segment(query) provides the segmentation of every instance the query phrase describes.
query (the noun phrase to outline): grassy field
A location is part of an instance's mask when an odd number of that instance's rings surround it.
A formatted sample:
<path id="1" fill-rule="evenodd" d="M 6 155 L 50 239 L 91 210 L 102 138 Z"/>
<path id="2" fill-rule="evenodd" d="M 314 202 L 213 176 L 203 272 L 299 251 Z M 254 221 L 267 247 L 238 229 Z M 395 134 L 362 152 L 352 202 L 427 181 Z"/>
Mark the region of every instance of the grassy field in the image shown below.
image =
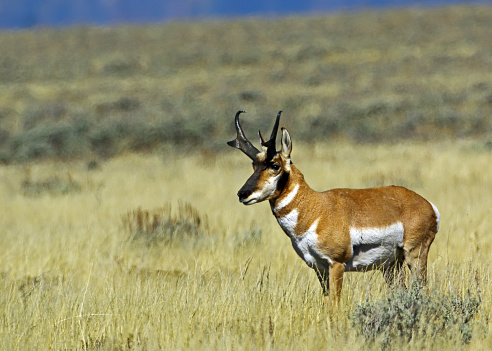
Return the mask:
<path id="1" fill-rule="evenodd" d="M 492 349 L 492 285 L 490 267 L 492 260 L 492 176 L 492 8 L 467 6 L 428 10 L 409 10 L 271 20 L 217 21 L 114 28 L 79 28 L 0 33 L 0 350 L 121 350 L 348 349 L 353 350 Z M 313 188 L 360 187 L 394 184 L 410 187 L 437 205 L 441 213 L 441 228 L 429 253 L 429 294 L 399 298 L 387 289 L 379 272 L 351 273 L 345 276 L 340 310 L 331 311 L 325 306 L 316 275 L 300 260 L 264 203 L 247 208 L 238 203 L 236 193 L 251 173 L 250 161 L 224 143 L 234 137 L 233 117 L 238 108 L 247 110 L 242 123 L 253 141 L 254 129 L 261 128 L 267 136 L 277 110 L 284 110 L 281 124 L 289 129 L 294 142 L 293 159 Z M 377 328 L 360 317 L 365 313 L 383 326 L 396 321 L 411 322 L 417 317 L 414 301 L 427 308 L 422 318 L 374 337 Z M 386 320 L 399 307 L 404 312 L 401 317 Z"/>
<path id="2" fill-rule="evenodd" d="M 368 301 L 380 301 L 389 294 L 383 280 L 377 272 L 346 274 L 342 296 L 342 307 L 336 312 L 327 311 L 316 276 L 297 256 L 265 204 L 246 207 L 238 203 L 235 194 L 250 172 L 249 161 L 241 154 L 232 150 L 227 154 L 177 158 L 167 154 L 129 155 L 115 158 L 90 171 L 84 162 L 49 162 L 0 168 L 2 209 L 0 216 L 2 227 L 0 319 L 0 350 L 34 349 L 279 349 L 379 349 L 382 344 L 368 342 L 349 321 L 355 307 Z M 462 344 L 459 332 L 452 328 L 435 337 L 414 336 L 409 343 L 395 337 L 390 346 L 405 349 L 488 349 L 492 348 L 491 260 L 492 154 L 477 148 L 475 143 L 447 143 L 402 144 L 391 146 L 355 146 L 351 144 L 294 144 L 293 159 L 316 190 L 343 186 L 364 187 L 380 184 L 403 184 L 419 192 L 438 206 L 442 215 L 441 228 L 431 249 L 429 263 L 430 292 L 440 295 L 481 297 L 480 311 L 473 319 L 473 336 L 467 345 Z M 134 239 L 126 224 L 129 212 L 138 210 L 165 213 L 170 209 L 158 210 L 169 203 L 176 223 L 180 209 L 193 227 L 168 241 Z M 181 208 L 184 201 L 197 209 L 193 216 Z"/>

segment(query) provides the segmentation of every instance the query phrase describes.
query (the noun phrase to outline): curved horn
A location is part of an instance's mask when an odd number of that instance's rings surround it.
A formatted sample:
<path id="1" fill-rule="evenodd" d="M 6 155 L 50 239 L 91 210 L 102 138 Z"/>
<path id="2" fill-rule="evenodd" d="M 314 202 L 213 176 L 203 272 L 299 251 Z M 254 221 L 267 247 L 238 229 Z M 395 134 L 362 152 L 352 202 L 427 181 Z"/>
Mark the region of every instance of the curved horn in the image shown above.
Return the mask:
<path id="1" fill-rule="evenodd" d="M 244 133 L 239 121 L 239 115 L 246 112 L 240 109 L 235 116 L 235 123 L 237 135 L 236 139 L 235 139 L 226 143 L 230 146 L 234 147 L 244 152 L 247 156 L 253 160 L 255 160 L 256 156 L 260 151 L 254 147 L 244 134 Z"/>
<path id="2" fill-rule="evenodd" d="M 279 125 L 279 122 L 282 111 L 279 111 L 277 115 L 275 123 L 270 137 L 270 140 L 276 140 L 276 137 Z"/>
<path id="3" fill-rule="evenodd" d="M 267 158 L 270 159 L 276 154 L 276 138 L 279 125 L 279 122 L 282 111 L 279 111 L 277 115 L 275 123 L 269 140 L 265 142 L 262 142 L 262 146 L 266 147 L 267 149 Z"/>

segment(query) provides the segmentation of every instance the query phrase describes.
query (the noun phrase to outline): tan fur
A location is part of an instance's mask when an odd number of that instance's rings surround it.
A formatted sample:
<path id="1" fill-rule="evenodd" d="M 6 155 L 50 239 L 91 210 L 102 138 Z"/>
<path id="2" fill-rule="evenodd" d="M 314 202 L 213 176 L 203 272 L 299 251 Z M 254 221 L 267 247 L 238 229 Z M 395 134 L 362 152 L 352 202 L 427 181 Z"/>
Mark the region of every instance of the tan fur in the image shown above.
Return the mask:
<path id="1" fill-rule="evenodd" d="M 270 199 L 271 208 L 275 209 L 279 202 L 298 184 L 299 190 L 295 198 L 287 205 L 274 214 L 277 218 L 285 216 L 296 208 L 299 213 L 298 222 L 295 230 L 300 234 L 305 232 L 316 219 L 320 218 L 317 231 L 320 243 L 320 249 L 337 263 L 343 264 L 351 257 L 352 249 L 349 231 L 350 227 L 381 227 L 390 225 L 398 221 L 402 222 L 404 226 L 404 242 L 403 247 L 406 260 L 412 270 L 416 271 L 425 282 L 426 277 L 426 263 L 429 246 L 432 242 L 437 231 L 436 216 L 432 207 L 428 201 L 414 192 L 403 187 L 395 186 L 380 187 L 365 189 L 335 189 L 324 192 L 316 192 L 307 185 L 302 174 L 295 166 L 291 165 L 289 179 L 284 189 L 277 197 Z M 334 279 L 342 280 L 343 270 L 337 269 L 335 273 L 330 271 L 328 275 L 335 275 Z M 337 282 L 336 295 L 338 301 L 339 291 Z"/>
<path id="2" fill-rule="evenodd" d="M 310 267 L 314 262 L 308 250 L 313 250 L 311 241 L 300 241 L 305 232 L 316 238 L 315 249 L 320 251 L 322 257 L 329 257 L 329 269 L 325 270 L 328 265 L 314 266 L 326 297 L 331 286 L 334 291 L 334 302 L 338 305 L 342 284 L 345 264 L 354 257 L 350 231 L 352 227 L 357 229 L 372 228 L 379 230 L 396 224 L 403 225 L 403 255 L 396 257 L 389 265 L 366 268 L 371 269 L 378 268 L 383 270 L 384 276 L 388 283 L 402 282 L 404 277 L 403 260 L 407 263 L 412 271 L 425 283 L 427 275 L 427 259 L 429 248 L 433 241 L 438 229 L 438 219 L 433 207 L 429 202 L 415 192 L 399 186 L 389 186 L 364 189 L 334 189 L 323 192 L 316 192 L 307 185 L 302 174 L 290 161 L 292 146 L 290 135 L 283 128 L 282 133 L 282 150 L 269 160 L 266 159 L 266 149 L 259 153 L 253 163 L 255 172 L 237 194 L 246 194 L 244 189 L 249 190 L 248 195 L 253 187 L 253 198 L 267 185 L 276 182 L 276 188 L 268 192 L 268 195 L 250 202 L 247 197 L 243 199 L 246 204 L 269 200 L 272 211 L 277 220 L 284 220 L 289 227 L 286 232 L 297 246 L 296 250 L 310 259 Z M 296 213 L 296 222 L 286 220 L 291 213 Z M 276 171 L 272 165 L 281 166 Z M 293 191 L 298 186 L 297 194 Z M 314 226 L 315 234 L 311 231 Z M 283 179 L 284 183 L 278 184 Z M 295 237 L 299 237 L 299 243 Z"/>

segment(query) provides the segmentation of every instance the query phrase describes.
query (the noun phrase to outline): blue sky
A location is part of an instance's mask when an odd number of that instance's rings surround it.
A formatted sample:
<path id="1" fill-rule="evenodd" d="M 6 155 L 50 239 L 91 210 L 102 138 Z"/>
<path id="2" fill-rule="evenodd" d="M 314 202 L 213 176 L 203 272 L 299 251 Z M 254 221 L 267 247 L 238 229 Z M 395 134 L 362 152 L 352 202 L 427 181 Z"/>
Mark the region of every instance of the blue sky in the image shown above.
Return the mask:
<path id="1" fill-rule="evenodd" d="M 152 23 L 173 20 L 189 19 L 225 18 L 248 16 L 278 16 L 326 13 L 344 11 L 358 11 L 364 9 L 374 9 L 416 7 L 432 7 L 463 3 L 485 3 L 492 4 L 492 0 L 465 1 L 461 0 L 418 1 L 412 0 L 269 0 L 250 0 L 246 1 L 222 0 L 14 0 L 0 0 L 0 29 L 15 29 L 51 26 L 60 27 L 85 24 L 94 25 L 115 25 L 129 23 Z"/>

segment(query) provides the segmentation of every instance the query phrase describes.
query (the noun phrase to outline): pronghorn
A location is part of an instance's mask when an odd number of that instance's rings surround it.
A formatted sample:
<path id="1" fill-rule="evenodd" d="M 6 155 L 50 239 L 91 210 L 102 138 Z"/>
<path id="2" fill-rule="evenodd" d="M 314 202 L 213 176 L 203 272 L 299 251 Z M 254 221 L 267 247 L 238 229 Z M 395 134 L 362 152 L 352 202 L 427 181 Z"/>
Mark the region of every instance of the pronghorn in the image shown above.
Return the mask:
<path id="1" fill-rule="evenodd" d="M 391 285 L 396 281 L 404 285 L 404 261 L 423 284 L 427 280 L 427 260 L 429 249 L 439 228 L 440 216 L 438 209 L 430 202 L 414 192 L 400 186 L 388 186 L 363 189 L 334 189 L 323 192 L 313 191 L 305 181 L 303 175 L 294 165 L 291 160 L 292 142 L 288 131 L 282 127 L 281 150 L 276 151 L 276 138 L 281 112 L 278 113 L 270 139 L 266 141 L 259 132 L 262 151 L 257 150 L 245 136 L 239 121 L 240 110 L 235 114 L 236 138 L 227 144 L 238 149 L 252 159 L 254 172 L 238 192 L 239 201 L 245 205 L 249 205 L 268 200 L 273 214 L 281 227 L 291 240 L 294 249 L 307 265 L 315 270 L 327 302 L 330 286 L 334 289 L 333 300 L 337 305 L 340 296 L 344 271 L 364 271 L 374 269 L 381 269 L 387 283 Z"/>

